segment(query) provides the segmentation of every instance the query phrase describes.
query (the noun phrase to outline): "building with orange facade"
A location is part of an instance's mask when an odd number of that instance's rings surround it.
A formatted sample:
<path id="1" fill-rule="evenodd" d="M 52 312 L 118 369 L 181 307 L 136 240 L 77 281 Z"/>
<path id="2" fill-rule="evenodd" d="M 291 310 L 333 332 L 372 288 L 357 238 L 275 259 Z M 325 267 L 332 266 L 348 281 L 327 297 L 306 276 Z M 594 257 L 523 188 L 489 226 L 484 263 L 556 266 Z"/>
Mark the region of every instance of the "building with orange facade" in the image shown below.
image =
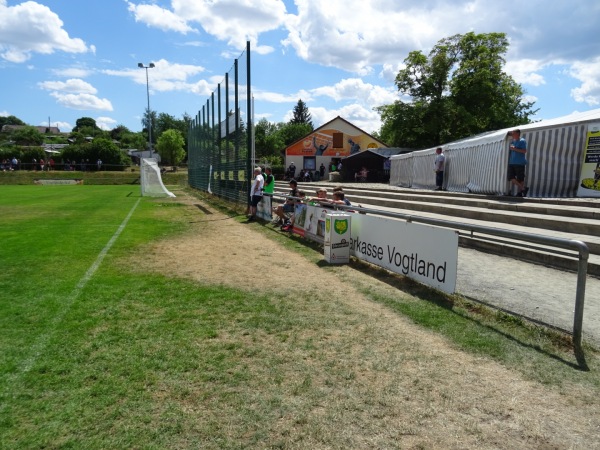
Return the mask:
<path id="1" fill-rule="evenodd" d="M 295 177 L 300 178 L 299 174 L 303 170 L 308 170 L 313 174 L 323 164 L 325 168 L 325 177 L 327 177 L 333 164 L 336 168 L 343 158 L 357 154 L 368 149 L 387 148 L 387 145 L 344 119 L 338 116 L 287 147 L 285 151 L 285 166 L 289 167 L 293 161 L 297 171 Z"/>

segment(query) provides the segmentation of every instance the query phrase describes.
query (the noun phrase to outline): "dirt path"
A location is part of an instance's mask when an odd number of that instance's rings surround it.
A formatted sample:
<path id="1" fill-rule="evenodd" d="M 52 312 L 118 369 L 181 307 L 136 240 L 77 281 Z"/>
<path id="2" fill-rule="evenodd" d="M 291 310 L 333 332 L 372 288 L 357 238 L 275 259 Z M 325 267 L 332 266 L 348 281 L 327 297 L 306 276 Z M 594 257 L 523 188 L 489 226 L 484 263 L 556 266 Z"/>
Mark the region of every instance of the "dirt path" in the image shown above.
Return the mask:
<path id="1" fill-rule="evenodd" d="M 349 266 L 342 266 L 325 270 L 298 254 L 286 249 L 255 230 L 260 224 L 241 224 L 195 199 L 180 193 L 175 201 L 187 203 L 191 214 L 196 213 L 198 219 L 193 231 L 183 236 L 153 244 L 154 268 L 174 276 L 249 290 L 265 289 L 265 277 L 256 274 L 268 274 L 268 290 L 292 297 L 297 292 L 306 292 L 331 303 L 331 314 L 337 314 L 336 306 L 352 312 L 336 315 L 339 327 L 321 340 L 348 340 L 347 354 L 334 354 L 336 364 L 347 364 L 359 374 L 348 386 L 345 399 L 352 398 L 354 408 L 329 431 L 344 436 L 351 433 L 354 448 L 600 448 L 600 411 L 598 399 L 576 387 L 551 388 L 528 380 L 495 362 L 459 351 L 442 337 L 424 330 L 383 306 L 369 300 L 360 292 L 361 288 L 388 294 L 393 293 L 393 288 Z M 340 392 L 330 392 L 329 403 L 339 398 Z M 322 286 L 327 286 L 327 296 L 323 298 Z M 324 369 L 315 363 L 315 373 Z"/>

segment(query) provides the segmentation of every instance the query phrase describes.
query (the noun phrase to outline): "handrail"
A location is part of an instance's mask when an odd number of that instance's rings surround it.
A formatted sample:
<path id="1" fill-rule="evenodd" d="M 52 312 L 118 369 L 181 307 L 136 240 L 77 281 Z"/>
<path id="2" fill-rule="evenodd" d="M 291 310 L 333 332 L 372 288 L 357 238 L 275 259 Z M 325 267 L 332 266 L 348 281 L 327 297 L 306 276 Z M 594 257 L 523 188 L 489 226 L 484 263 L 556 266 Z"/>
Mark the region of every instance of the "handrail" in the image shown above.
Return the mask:
<path id="1" fill-rule="evenodd" d="M 581 349 L 582 339 L 583 319 L 589 252 L 588 246 L 582 241 L 547 236 L 531 233 L 507 230 L 498 228 L 419 216 L 397 212 L 379 210 L 371 208 L 366 208 L 359 206 L 348 206 L 337 204 L 332 204 L 336 209 L 356 211 L 363 213 L 402 219 L 412 224 L 412 222 L 485 234 L 541 244 L 551 247 L 557 247 L 577 251 L 578 255 L 578 264 L 577 279 L 573 325 L 573 342 L 576 349 Z M 297 200 L 302 199 L 279 194 L 271 194 L 272 196 Z"/>

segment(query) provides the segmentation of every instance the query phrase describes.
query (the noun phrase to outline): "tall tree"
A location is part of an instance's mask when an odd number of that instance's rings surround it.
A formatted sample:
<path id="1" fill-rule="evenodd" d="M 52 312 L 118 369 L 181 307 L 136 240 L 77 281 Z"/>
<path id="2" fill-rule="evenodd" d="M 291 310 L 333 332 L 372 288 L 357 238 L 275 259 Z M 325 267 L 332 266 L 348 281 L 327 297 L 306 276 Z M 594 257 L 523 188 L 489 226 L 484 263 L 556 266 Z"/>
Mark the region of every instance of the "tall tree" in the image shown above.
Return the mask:
<path id="1" fill-rule="evenodd" d="M 283 149 L 287 146 L 296 141 L 304 137 L 312 131 L 314 130 L 312 124 L 306 123 L 279 123 L 277 133 L 283 143 Z"/>
<path id="2" fill-rule="evenodd" d="M 100 129 L 97 125 L 95 120 L 93 118 L 87 117 L 82 117 L 76 120 L 76 126 L 71 130 L 74 132 L 81 132 L 82 127 L 83 128 L 91 128 L 95 130 L 99 130 Z"/>
<path id="3" fill-rule="evenodd" d="M 311 115 L 305 102 L 303 102 L 300 98 L 293 110 L 293 116 L 289 123 L 292 124 L 309 124 L 312 132 L 313 127 Z"/>
<path id="4" fill-rule="evenodd" d="M 157 122 L 157 115 L 156 111 L 151 111 L 147 107 L 141 121 L 143 127 L 143 131 L 147 137 L 148 135 L 148 127 L 151 126 L 151 142 L 155 142 L 156 131 L 155 129 Z"/>
<path id="5" fill-rule="evenodd" d="M 280 156 L 282 150 L 285 146 L 281 135 L 277 132 L 278 128 L 276 124 L 269 122 L 267 119 L 263 118 L 255 125 L 254 135 L 255 133 L 255 145 L 257 158 L 263 158 L 276 156 Z"/>
<path id="6" fill-rule="evenodd" d="M 185 156 L 184 145 L 184 140 L 183 136 L 179 130 L 169 129 L 162 133 L 158 140 L 156 148 L 161 157 L 161 160 L 173 165 L 179 164 Z"/>
<path id="7" fill-rule="evenodd" d="M 381 138 L 390 145 L 403 147 L 422 148 L 433 146 L 483 132 L 528 123 L 535 112 L 532 108 L 534 103 L 523 101 L 524 92 L 521 87 L 503 71 L 504 57 L 509 45 L 504 33 L 475 34 L 471 32 L 464 35 L 457 35 L 440 40 L 427 57 L 420 51 L 412 51 L 404 61 L 405 68 L 400 70 L 396 78 L 396 84 L 401 94 L 412 97 L 410 102 L 399 101 L 377 108 L 382 118 Z"/>

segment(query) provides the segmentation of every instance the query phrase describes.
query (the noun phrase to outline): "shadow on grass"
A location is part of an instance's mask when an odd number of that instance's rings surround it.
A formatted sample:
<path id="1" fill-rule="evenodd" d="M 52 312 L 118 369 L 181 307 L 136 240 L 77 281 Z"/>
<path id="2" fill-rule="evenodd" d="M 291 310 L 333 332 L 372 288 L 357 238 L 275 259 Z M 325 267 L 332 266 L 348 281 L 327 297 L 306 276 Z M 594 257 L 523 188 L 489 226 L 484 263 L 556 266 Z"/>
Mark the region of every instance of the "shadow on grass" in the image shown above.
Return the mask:
<path id="1" fill-rule="evenodd" d="M 446 310 L 459 317 L 496 334 L 516 344 L 525 349 L 529 349 L 577 370 L 585 372 L 591 371 L 585 357 L 583 348 L 575 348 L 571 339 L 570 335 L 550 329 L 544 324 L 536 324 L 524 317 L 505 311 L 500 311 L 492 306 L 479 304 L 475 305 L 470 304 L 457 296 L 451 296 L 430 288 L 409 278 L 395 274 L 373 265 L 353 258 L 351 264 L 352 268 L 391 286 L 429 304 Z M 571 361 L 558 354 L 545 349 L 538 345 L 529 343 L 501 327 L 501 321 L 496 317 L 497 325 L 487 323 L 500 312 L 506 316 L 512 317 L 508 321 L 514 326 L 518 326 L 523 333 L 532 333 L 534 330 L 543 334 L 545 338 L 559 349 L 574 352 L 576 362 Z M 421 325 L 437 331 L 436 327 L 418 319 L 403 309 L 401 304 L 393 300 L 382 300 L 386 304 L 399 310 Z M 330 265 L 324 262 L 318 266 L 325 266 Z"/>

